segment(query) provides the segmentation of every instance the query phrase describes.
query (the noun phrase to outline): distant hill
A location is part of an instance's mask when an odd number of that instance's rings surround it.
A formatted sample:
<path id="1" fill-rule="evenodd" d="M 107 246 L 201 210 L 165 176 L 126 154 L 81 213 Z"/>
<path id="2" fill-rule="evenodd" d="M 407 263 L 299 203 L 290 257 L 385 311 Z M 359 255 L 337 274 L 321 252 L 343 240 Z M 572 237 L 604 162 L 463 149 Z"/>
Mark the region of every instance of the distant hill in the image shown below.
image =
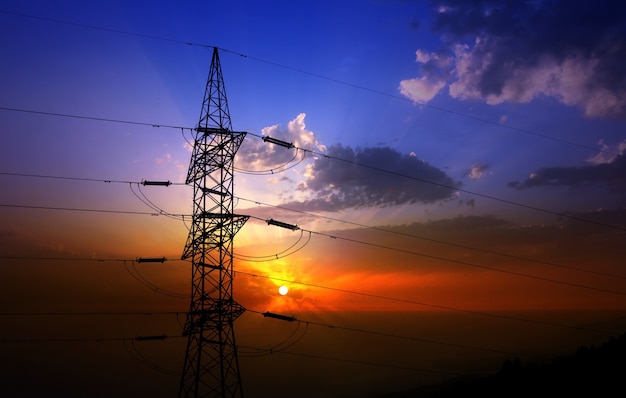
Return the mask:
<path id="1" fill-rule="evenodd" d="M 470 377 L 452 380 L 441 384 L 425 386 L 417 389 L 384 395 L 379 398 L 443 398 L 477 396 L 483 398 L 500 397 L 555 397 L 571 395 L 576 396 L 607 397 L 626 397 L 626 333 L 616 338 L 612 338 L 598 347 L 581 346 L 573 355 L 557 359 L 548 363 L 534 363 L 523 365 L 519 359 L 506 359 L 500 371 L 493 375 L 480 377 Z"/>

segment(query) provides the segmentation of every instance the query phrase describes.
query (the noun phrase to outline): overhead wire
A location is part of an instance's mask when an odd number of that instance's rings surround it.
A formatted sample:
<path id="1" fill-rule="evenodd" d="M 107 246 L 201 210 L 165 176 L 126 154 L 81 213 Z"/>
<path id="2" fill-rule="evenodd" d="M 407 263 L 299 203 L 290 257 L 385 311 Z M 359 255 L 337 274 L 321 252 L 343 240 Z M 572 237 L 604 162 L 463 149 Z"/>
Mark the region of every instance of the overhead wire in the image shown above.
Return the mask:
<path id="1" fill-rule="evenodd" d="M 387 296 L 373 293 L 354 291 L 354 290 L 331 287 L 313 283 L 298 281 L 285 278 L 262 275 L 244 271 L 234 270 L 235 274 L 246 275 L 257 278 L 262 278 L 287 283 L 334 291 L 342 293 L 358 295 L 378 299 L 403 303 L 437 309 L 459 312 L 463 313 L 507 320 L 523 322 L 569 329 L 607 334 L 611 335 L 617 333 L 616 331 L 611 331 L 578 326 L 566 325 L 553 322 L 543 321 L 500 314 L 501 313 L 486 312 L 428 303 L 420 301 Z"/>
<path id="2" fill-rule="evenodd" d="M 122 340 L 123 346 L 126 352 L 132 357 L 145 366 L 150 368 L 155 371 L 160 373 L 172 376 L 179 376 L 183 373 L 179 371 L 168 370 L 158 365 L 144 355 L 139 350 L 136 345 L 138 341 L 136 340 Z"/>
<path id="3" fill-rule="evenodd" d="M 245 201 L 258 205 L 275 208 L 291 212 L 303 214 L 313 217 L 339 222 L 345 224 L 410 238 L 418 239 L 459 248 L 500 256 L 512 259 L 540 264 L 597 275 L 622 279 L 626 279 L 626 276 L 581 268 L 552 262 L 524 257 L 475 247 L 413 234 L 405 233 L 385 228 L 367 225 L 337 218 L 290 208 L 285 206 L 265 203 L 255 199 L 250 199 L 239 196 L 232 196 L 238 200 Z M 24 173 L 0 172 L 0 175 L 68 180 L 111 183 L 134 184 L 140 185 L 141 182 L 125 180 L 118 180 L 72 177 L 67 176 L 47 175 Z M 156 211 L 153 213 L 141 213 L 139 214 L 160 215 L 171 215 L 173 218 L 185 221 L 185 216 L 188 220 L 192 215 L 177 214 L 179 215 L 166 212 L 155 205 L 146 203 L 151 208 Z M 259 256 L 260 261 L 264 261 L 283 256 L 284 251 L 269 255 Z M 249 256 L 237 255 L 242 259 L 254 261 L 255 256 Z M 178 185 L 189 186 L 184 183 L 172 182 L 171 185 Z M 19 205 L 0 205 L 7 207 L 22 207 Z M 93 211 L 100 212 L 100 210 L 92 209 L 83 209 L 83 211 Z M 35 208 L 47 209 L 49 207 L 37 206 Z M 51 208 L 50 209 L 55 210 L 58 208 Z"/>
<path id="4" fill-rule="evenodd" d="M 145 195 L 141 188 L 141 183 L 129 183 L 130 189 L 134 196 L 147 206 L 153 210 L 157 213 L 173 219 L 178 220 L 184 221 L 184 216 L 180 215 L 176 215 L 171 213 L 164 210 L 158 206 L 151 200 Z M 133 189 L 133 185 L 137 185 L 137 192 Z"/>
<path id="5" fill-rule="evenodd" d="M 188 127 L 169 125 L 150 123 L 141 122 L 108 118 L 97 117 L 77 115 L 72 114 L 51 112 L 5 107 L 0 107 L 0 110 L 7 111 L 26 113 L 62 117 L 80 119 L 104 122 L 120 123 L 125 124 L 147 126 L 156 128 L 165 127 L 163 128 L 185 129 L 185 128 L 189 129 Z"/>
<path id="6" fill-rule="evenodd" d="M 304 236 L 305 231 L 300 229 L 300 235 L 296 241 L 292 244 L 286 248 L 281 251 L 271 254 L 256 256 L 250 255 L 238 254 L 234 253 L 233 257 L 237 259 L 252 262 L 264 262 L 276 260 L 292 255 L 305 248 L 310 241 L 312 236 L 311 232 L 308 233 L 307 240 L 301 243 Z M 255 216 L 250 218 L 256 218 Z"/>
<path id="7" fill-rule="evenodd" d="M 468 190 L 455 186 L 428 180 L 418 177 L 395 171 L 390 170 L 360 162 L 353 159 L 346 159 L 336 156 L 329 155 L 318 151 L 296 147 L 300 149 L 322 157 L 339 161 L 383 173 L 424 183 L 453 191 L 456 191 L 515 206 L 573 220 L 622 231 L 626 231 L 626 227 L 617 226 L 579 217 L 566 213 L 558 212 L 497 197 Z M 250 135 L 262 138 L 261 134 L 247 133 Z"/>
<path id="8" fill-rule="evenodd" d="M 398 365 L 385 364 L 374 362 L 346 359 L 346 358 L 323 356 L 324 355 L 290 351 L 279 351 L 278 354 L 280 354 L 316 359 L 329 360 L 338 362 L 354 364 L 371 366 L 410 371 L 424 373 L 428 373 L 449 376 L 456 376 L 456 373 L 435 370 L 431 369 L 417 368 Z M 237 345 L 240 347 L 256 350 L 263 350 L 257 347 L 253 347 L 242 345 Z"/>
<path id="9" fill-rule="evenodd" d="M 0 204 L 0 207 L 11 208 L 33 209 L 42 210 L 69 211 L 96 213 L 121 214 L 132 215 L 141 215 L 158 216 L 162 216 L 163 214 L 156 212 L 149 212 L 125 210 L 94 209 L 85 208 L 69 207 L 42 206 L 32 205 L 3 204 Z M 180 217 L 184 217 L 185 215 L 179 214 Z M 191 215 L 187 215 L 189 217 Z"/>
<path id="10" fill-rule="evenodd" d="M 297 321 L 296 326 L 292 332 L 280 342 L 268 348 L 258 349 L 247 351 L 242 352 L 240 349 L 239 354 L 247 357 L 261 356 L 265 356 L 284 351 L 289 348 L 293 347 L 295 345 L 304 338 L 307 333 L 309 324 L 310 323 Z M 304 330 L 300 330 L 303 323 L 305 325 Z M 247 310 L 247 311 L 256 312 L 256 311 Z M 295 334 L 300 333 L 299 336 Z"/>
<path id="11" fill-rule="evenodd" d="M 308 321 L 298 321 L 298 326 L 287 339 L 270 348 L 253 347 L 239 344 L 238 348 L 244 348 L 249 351 L 241 352 L 243 357 L 267 356 L 279 353 L 328 360 L 335 360 L 359 364 L 397 368 L 392 365 L 334 357 L 293 352 L 286 350 L 292 347 L 306 335 L 309 325 L 314 325 L 344 331 L 375 335 L 383 337 L 408 340 L 430 344 L 443 345 L 458 348 L 485 351 L 501 354 L 511 354 L 510 352 L 479 347 L 430 340 L 373 331 L 357 328 L 353 328 Z M 171 336 L 163 335 L 127 337 L 79 338 L 0 338 L 0 343 L 87 343 L 122 342 L 125 350 L 128 354 L 144 365 L 160 373 L 179 376 L 179 372 L 165 369 L 157 365 L 151 360 L 147 358 L 137 349 L 136 344 L 143 341 L 161 341 L 173 338 L 185 338 L 185 336 Z M 422 372 L 442 373 L 434 370 L 399 367 L 406 370 L 416 370 Z M 305 329 L 295 339 L 289 342 L 300 328 L 300 324 L 305 324 Z"/>
<path id="12" fill-rule="evenodd" d="M 326 158 L 362 167 L 379 172 L 424 183 L 453 191 L 456 191 L 515 206 L 535 211 L 581 222 L 618 230 L 622 231 L 626 231 L 626 227 L 619 226 L 605 223 L 580 217 L 567 213 L 554 211 L 547 209 L 510 200 L 476 192 L 459 187 L 428 180 L 403 173 L 385 169 L 380 167 L 366 164 L 352 160 L 329 155 L 321 152 L 309 149 L 292 146 L 296 149 Z M 127 121 L 121 121 L 110 119 L 90 118 L 102 121 L 127 123 Z M 61 114 L 50 114 L 56 116 L 73 117 L 80 117 L 75 115 Z M 263 135 L 247 132 L 248 135 L 263 139 Z M 165 126 L 182 130 L 185 127 L 176 126 Z M 0 107 L 0 110 L 8 110 L 15 111 L 15 108 L 4 108 Z M 29 111 L 27 112 L 48 114 L 45 112 Z M 154 126 L 164 126 L 155 124 Z M 148 125 L 146 122 L 142 124 Z"/>
<path id="13" fill-rule="evenodd" d="M 514 131 L 561 143 L 570 145 L 596 152 L 609 154 L 614 156 L 620 154 L 615 152 L 589 146 L 564 139 L 505 124 L 500 121 L 495 121 L 446 108 L 430 104 L 424 101 L 415 101 L 406 97 L 374 89 L 339 79 L 333 78 L 316 73 L 278 63 L 218 46 L 148 34 L 144 34 L 125 30 L 109 28 L 93 25 L 68 21 L 47 17 L 38 16 L 4 10 L 0 10 L 0 13 L 10 15 L 68 25 L 126 35 L 155 40 L 180 44 L 187 46 L 194 46 L 206 49 L 217 48 L 223 52 L 232 54 L 242 58 L 249 59 L 283 69 L 288 70 L 349 87 L 406 102 L 419 105 L 423 107 L 488 124 Z"/>
<path id="14" fill-rule="evenodd" d="M 325 285 L 260 274 L 239 270 L 234 270 L 232 273 L 249 276 L 255 278 L 261 278 L 280 282 L 310 287 L 342 293 L 413 305 L 441 310 L 452 311 L 469 314 L 505 320 L 516 321 L 575 330 L 593 332 L 605 334 L 614 334 L 618 332 L 614 331 L 604 330 L 585 327 L 568 325 L 513 316 L 497 313 L 472 310 L 449 306 L 434 304 L 416 300 L 395 297 L 328 286 Z M 0 256 L 0 259 L 23 260 L 67 261 L 68 260 L 101 262 L 112 261 L 121 262 L 132 261 L 128 259 L 111 259 L 77 258 L 23 256 L 22 256 Z M 19 312 L 3 312 L 0 316 L 42 315 L 91 315 L 106 315 L 110 313 L 82 312 L 72 313 L 68 312 L 57 312 L 47 313 L 37 312 L 33 313 Z M 152 312 L 111 312 L 111 315 L 148 315 Z M 176 315 L 177 319 L 186 312 L 174 311 L 168 312 L 155 312 L 155 314 L 172 315 Z M 168 260 L 171 261 L 180 261 L 187 262 L 187 260 Z"/>
<path id="15" fill-rule="evenodd" d="M 321 232 L 309 231 L 313 234 L 324 236 L 333 239 L 354 243 L 362 244 L 368 246 L 421 257 L 439 261 L 447 262 L 493 271 L 510 275 L 518 276 L 541 281 L 569 286 L 613 294 L 626 296 L 626 292 L 618 291 L 563 281 L 551 278 L 543 277 L 514 271 L 491 267 L 462 260 L 453 259 L 424 253 L 406 249 L 395 248 L 390 246 L 340 236 Z"/>
<path id="16" fill-rule="evenodd" d="M 612 153 L 572 142 L 536 133 L 526 130 L 516 128 L 459 112 L 453 111 L 443 108 L 435 107 L 424 103 L 420 105 L 441 111 L 450 113 L 471 119 L 496 125 L 521 132 L 538 136 L 544 138 L 581 147 L 599 152 Z M 221 50 L 241 56 L 310 75 L 363 90 L 407 101 L 414 102 L 406 98 L 386 93 L 338 80 L 293 68 L 232 51 L 220 48 Z M 10 14 L 68 24 L 84 27 L 110 31 L 118 33 L 135 35 L 141 37 L 198 46 L 209 47 L 206 45 L 165 38 L 151 35 L 139 34 L 113 29 L 102 28 L 84 24 L 74 23 L 48 18 L 28 16 L 29 15 L 0 11 L 0 13 Z M 494 200 L 500 201 L 555 215 L 580 221 L 589 222 L 602 226 L 624 230 L 626 229 L 571 216 L 563 213 L 558 213 L 497 198 L 487 195 L 480 194 L 441 184 L 433 184 L 444 187 Z M 4 207 L 14 207 L 44 209 L 61 210 L 86 211 L 131 214 L 143 214 L 158 215 L 160 214 L 133 212 L 87 209 L 71 208 L 59 208 L 36 206 L 0 205 Z M 343 362 L 347 362 L 380 366 L 409 370 L 417 370 L 412 368 L 391 366 L 365 362 L 323 357 L 318 355 L 292 352 L 286 352 L 282 348 L 279 352 L 286 354 L 302 356 L 313 358 L 338 360 Z M 572 286 L 590 288 L 585 286 L 552 280 L 547 278 L 540 278 L 531 276 L 524 274 L 505 271 L 463 262 L 453 261 L 462 264 L 480 267 L 496 271 L 509 273 L 514 275 L 530 277 L 541 280 L 566 284 Z M 184 129 L 183 127 L 177 126 L 159 125 L 100 118 L 88 117 L 80 117 L 80 118 L 93 120 L 144 125 L 149 125 L 152 127 L 167 127 Z M 370 244 L 361 241 L 344 238 L 322 233 L 306 230 L 301 230 L 308 232 L 310 239 L 311 234 L 316 234 L 326 236 L 335 239 L 341 239 L 352 242 L 366 244 L 375 247 L 396 250 L 382 245 Z M 122 341 L 126 348 L 126 343 L 130 342 L 132 349 L 135 341 L 141 340 L 140 336 L 135 338 L 122 338 L 96 339 L 91 341 Z M 333 327 L 355 332 L 368 333 L 389 337 L 401 337 L 382 333 L 380 333 L 351 328 L 332 326 Z M 377 168 L 370 165 L 365 165 L 339 158 L 332 159 L 349 162 L 371 169 L 389 173 L 390 171 Z M 424 256 L 444 261 L 451 261 L 451 260 L 423 254 L 404 251 L 403 252 Z M 308 324 L 321 326 L 332 327 L 326 324 L 304 321 L 308 328 Z M 45 112 L 25 111 L 27 112 L 58 116 L 62 115 Z M 391 173 L 403 177 L 415 179 L 409 176 L 398 173 Z M 612 293 L 625 294 L 601 289 L 593 289 Z M 1 110 L 26 111 L 7 108 L 0 108 Z M 165 215 L 161 210 L 157 208 L 152 208 L 159 213 Z M 417 181 L 429 183 L 434 183 L 425 180 L 417 179 Z M 147 201 L 145 204 L 149 206 L 152 204 L 146 196 Z M 69 339 L 72 341 L 87 341 L 78 339 Z M 306 155 L 307 150 L 295 148 L 302 151 Z M 332 158 L 327 155 L 321 154 L 321 156 Z M 184 221 L 185 215 L 180 215 Z M 417 371 L 431 371 L 421 369 Z M 139 355 L 140 360 L 145 358 Z M 123 265 L 127 266 L 125 260 Z M 0 342 L 5 342 L 1 338 Z M 307 152 L 316 153 L 312 151 Z"/>
<path id="17" fill-rule="evenodd" d="M 601 288 L 544 277 L 514 271 L 491 267 L 466 261 L 437 256 L 406 249 L 397 248 L 385 245 L 340 236 L 306 229 L 301 229 L 302 231 L 317 235 L 324 236 L 333 239 L 360 244 L 376 248 L 388 250 L 444 262 L 448 262 L 497 272 L 552 283 L 601 292 L 626 296 L 626 292 L 622 292 L 608 289 Z M 92 209 L 68 208 L 41 206 L 12 205 L 4 204 L 0 204 L 0 207 L 6 207 L 51 210 L 90 212 L 103 213 L 111 213 L 158 216 L 162 214 L 156 213 L 150 213 L 134 211 L 123 211 Z"/>
<path id="18" fill-rule="evenodd" d="M 360 328 L 344 326 L 313 321 L 302 320 L 298 318 L 294 318 L 296 322 L 306 323 L 308 325 L 321 326 L 329 329 L 340 330 L 391 338 L 436 345 L 442 345 L 450 347 L 467 349 L 490 352 L 494 353 L 512 355 L 516 355 L 516 353 L 510 353 L 512 352 L 482 347 L 472 346 L 463 344 L 459 344 L 415 337 L 371 330 Z M 247 309 L 247 311 L 263 315 L 263 312 Z"/>
<path id="19" fill-rule="evenodd" d="M 156 292 L 160 294 L 172 297 L 189 299 L 191 297 L 190 294 L 186 294 L 174 292 L 166 289 L 161 288 L 150 281 L 143 276 L 136 267 L 136 261 L 131 260 L 129 261 L 132 265 L 132 272 L 127 266 L 127 261 L 124 261 L 124 269 L 135 279 L 143 285 Z"/>
<path id="20" fill-rule="evenodd" d="M 120 316 L 168 316 L 173 315 L 177 316 L 181 314 L 187 314 L 183 311 L 109 311 L 105 312 L 85 311 L 78 311 L 74 312 L 62 311 L 40 312 L 26 312 L 23 311 L 19 312 L 0 312 L 0 316 L 13 316 L 17 317 L 36 316 L 40 316 L 44 317 L 49 316 Z"/>
<path id="21" fill-rule="evenodd" d="M 280 165 L 270 168 L 263 170 L 252 170 L 235 167 L 234 166 L 234 170 L 238 172 L 243 174 L 256 175 L 273 175 L 277 173 L 283 172 L 293 168 L 300 164 L 305 160 L 306 156 L 306 152 L 297 149 L 295 152 L 293 157 L 289 160 Z M 297 159 L 299 153 L 302 153 L 301 159 Z"/>
<path id="22" fill-rule="evenodd" d="M 234 196 L 239 200 L 253 203 L 260 206 L 264 206 L 301 214 L 312 217 L 336 222 L 357 227 L 386 233 L 403 237 L 417 239 L 453 247 L 470 250 L 517 260 L 572 270 L 602 276 L 622 279 L 626 279 L 626 275 L 621 275 L 572 266 L 510 254 L 481 248 L 428 237 L 381 227 L 373 226 L 323 215 L 295 209 L 280 205 L 271 204 L 265 203 L 255 199 L 250 199 L 238 196 Z"/>

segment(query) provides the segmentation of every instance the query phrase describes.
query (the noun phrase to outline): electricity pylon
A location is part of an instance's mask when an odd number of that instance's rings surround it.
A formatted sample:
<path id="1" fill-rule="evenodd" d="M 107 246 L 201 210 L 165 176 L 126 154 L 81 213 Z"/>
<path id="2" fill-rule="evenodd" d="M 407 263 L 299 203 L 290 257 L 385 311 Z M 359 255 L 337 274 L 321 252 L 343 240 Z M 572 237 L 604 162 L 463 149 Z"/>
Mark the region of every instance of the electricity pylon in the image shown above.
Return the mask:
<path id="1" fill-rule="evenodd" d="M 179 393 L 179 397 L 239 397 L 243 395 L 233 326 L 233 322 L 246 310 L 233 299 L 233 238 L 249 217 L 234 214 L 233 189 L 234 157 L 247 133 L 231 131 L 231 123 L 217 47 L 214 49 L 199 122 L 194 132 L 194 144 L 186 184 L 193 184 L 193 216 L 182 259 L 191 259 L 192 269 L 191 303 L 183 333 L 188 339 Z"/>

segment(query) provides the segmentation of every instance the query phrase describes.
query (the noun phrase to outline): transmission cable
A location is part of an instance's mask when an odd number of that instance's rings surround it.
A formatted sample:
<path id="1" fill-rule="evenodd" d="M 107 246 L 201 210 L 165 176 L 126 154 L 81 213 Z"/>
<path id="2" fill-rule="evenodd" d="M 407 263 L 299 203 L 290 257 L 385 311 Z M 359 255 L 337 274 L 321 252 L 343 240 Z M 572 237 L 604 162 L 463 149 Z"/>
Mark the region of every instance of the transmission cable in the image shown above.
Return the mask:
<path id="1" fill-rule="evenodd" d="M 358 227 L 405 237 L 412 238 L 445 245 L 504 257 L 513 259 L 556 267 L 602 276 L 622 279 L 626 279 L 626 276 L 592 270 L 535 259 L 485 249 L 427 237 L 388 229 L 381 227 L 371 226 L 341 219 L 295 209 L 279 205 L 269 204 L 253 199 L 248 199 L 243 197 L 235 196 L 238 200 L 253 203 L 260 206 L 264 206 L 301 214 L 316 218 L 324 219 Z"/>
<path id="2" fill-rule="evenodd" d="M 272 175 L 283 172 L 295 167 L 300 164 L 305 160 L 306 156 L 306 152 L 297 149 L 294 154 L 292 158 L 284 163 L 273 168 L 262 170 L 253 170 L 245 169 L 234 167 L 234 170 L 238 172 L 243 174 L 256 175 Z M 303 153 L 300 159 L 297 159 L 299 153 Z"/>
<path id="3" fill-rule="evenodd" d="M 123 346 L 126 352 L 132 357 L 145 366 L 150 368 L 155 371 L 160 373 L 172 376 L 181 376 L 182 372 L 175 371 L 166 369 L 156 364 L 140 352 L 136 345 L 138 341 L 134 340 L 122 340 Z"/>
<path id="4" fill-rule="evenodd" d="M 447 258 L 414 251 L 405 249 L 396 248 L 389 246 L 339 236 L 305 229 L 303 231 L 330 238 L 387 250 L 418 256 L 435 260 L 469 266 L 527 278 L 553 283 L 574 287 L 587 289 L 607 293 L 622 295 L 626 295 L 626 293 L 607 289 L 600 288 L 543 277 L 507 270 L 500 269 L 465 261 Z M 159 216 L 159 213 L 152 213 L 133 211 L 122 211 L 94 209 L 66 208 L 42 206 L 10 205 L 6 204 L 0 204 L 0 207 L 5 207 L 52 210 L 109 213 Z M 184 217 L 183 214 L 178 216 Z"/>
<path id="5" fill-rule="evenodd" d="M 304 148 L 298 148 L 304 151 L 306 151 L 318 156 L 362 167 L 379 172 L 388 174 L 428 184 L 455 191 L 461 192 L 472 195 L 528 209 L 574 220 L 614 229 L 622 231 L 626 231 L 626 227 L 616 226 L 574 216 L 570 214 L 553 211 L 509 200 L 475 192 L 449 185 L 432 181 L 398 172 L 385 169 L 375 166 L 362 163 L 356 161 L 333 156 L 316 151 Z M 260 134 L 248 133 L 259 138 L 263 138 Z"/>
<path id="6" fill-rule="evenodd" d="M 129 183 L 130 189 L 134 196 L 147 206 L 153 210 L 157 213 L 165 216 L 166 217 L 181 221 L 184 221 L 184 216 L 179 215 L 175 215 L 171 213 L 167 212 L 152 202 L 144 193 L 141 188 L 140 183 L 136 183 L 137 187 L 137 193 L 133 188 L 134 183 Z"/>
<path id="7" fill-rule="evenodd" d="M 626 231 L 626 228 L 578 217 L 565 213 L 553 211 L 505 199 L 483 194 L 437 182 L 426 180 L 418 177 L 412 176 L 402 173 L 384 169 L 379 167 L 365 164 L 350 160 L 328 155 L 317 151 L 292 146 L 295 148 L 319 156 L 363 167 L 380 172 L 401 177 L 451 190 L 465 193 L 511 205 L 565 218 L 618 230 Z M 98 120 L 114 122 L 119 122 L 128 123 L 125 121 L 120 121 L 112 119 L 88 118 Z M 247 134 L 261 138 L 264 136 L 248 132 Z M 63 114 L 51 114 L 56 116 L 77 117 Z M 175 126 L 164 126 L 178 129 L 182 129 L 185 127 Z M 0 108 L 0 110 L 16 110 L 12 108 Z M 37 113 L 49 114 L 45 112 L 28 111 L 28 112 Z M 150 124 L 151 126 L 160 127 L 161 125 Z M 147 125 L 148 123 L 129 122 Z"/>
<path id="8" fill-rule="evenodd" d="M 513 271 L 496 268 L 460 260 L 452 259 L 428 254 L 405 249 L 396 248 L 380 244 L 358 240 L 320 232 L 310 231 L 312 233 L 330 238 L 363 245 L 422 257 L 430 259 L 458 264 L 502 273 L 517 276 L 553 283 L 574 287 L 587 289 L 602 292 L 626 296 L 626 293 L 607 289 L 598 288 L 590 286 L 563 281 L 545 277 L 531 275 L 520 272 Z"/>
<path id="9" fill-rule="evenodd" d="M 516 355 L 515 353 L 499 350 L 489 348 L 472 346 L 426 339 L 411 336 L 401 335 L 364 329 L 317 322 L 298 319 L 296 318 L 292 318 L 287 321 L 291 322 L 295 321 L 317 326 L 325 327 L 325 328 L 373 335 L 390 338 L 407 340 L 417 342 L 438 345 L 442 345 L 451 347 L 475 350 L 484 351 L 501 354 Z M 268 312 L 264 313 L 255 310 L 247 309 L 247 311 L 267 316 Z"/>
<path id="10" fill-rule="evenodd" d="M 313 213 L 294 209 L 279 205 L 265 203 L 260 201 L 237 196 L 233 196 L 235 199 L 291 212 L 298 213 L 317 218 L 325 219 L 359 227 L 397 235 L 446 245 L 504 257 L 519 260 L 587 273 L 604 276 L 622 279 L 626 279 L 626 276 L 592 270 L 524 257 L 455 243 L 412 234 L 405 233 L 384 228 L 367 225 Z M 70 180 L 111 183 L 136 184 L 143 184 L 141 182 L 122 180 L 114 180 L 57 176 L 20 173 L 0 172 L 0 175 Z M 191 218 L 191 215 L 176 215 L 168 213 L 157 207 L 149 205 L 156 213 L 148 213 L 154 215 L 161 214 L 166 215 L 170 214 L 174 218 L 185 221 L 185 217 Z M 282 252 L 272 255 L 259 256 L 263 260 L 271 258 L 276 258 L 283 253 Z M 254 256 L 241 256 L 240 260 L 242 258 L 253 262 Z M 179 185 L 188 186 L 187 184 L 172 182 L 171 185 Z"/>
<path id="11" fill-rule="evenodd" d="M 244 271 L 234 270 L 233 273 L 258 278 L 305 286 L 349 294 L 358 295 L 372 298 L 409 304 L 443 310 L 453 311 L 489 317 L 537 324 L 557 327 L 583 331 L 587 331 L 606 334 L 615 334 L 617 331 L 609 331 L 568 325 L 503 315 L 434 304 L 407 299 L 397 298 L 382 295 L 326 286 L 319 284 L 304 282 L 283 278 L 257 274 Z M 53 257 L 12 256 L 0 256 L 0 259 L 23 260 L 31 260 L 64 261 L 69 260 L 103 262 L 107 261 L 114 262 L 124 262 L 133 260 L 121 259 L 69 258 Z M 0 313 L 0 315 L 46 315 L 47 313 Z M 185 312 L 157 312 L 157 314 L 175 314 L 177 317 Z M 126 315 L 124 314 L 136 315 L 151 314 L 142 312 L 138 313 L 117 313 L 115 312 L 111 314 Z M 73 313 L 50 313 L 52 315 L 72 315 Z M 107 313 L 97 313 L 87 312 L 86 315 L 93 314 L 95 315 Z M 188 260 L 170 260 L 174 261 L 188 262 Z M 82 313 L 74 313 L 81 316 Z"/>
<path id="12" fill-rule="evenodd" d="M 565 325 L 556 323 L 516 317 L 493 313 L 465 309 L 447 306 L 426 303 L 415 300 L 397 298 L 371 293 L 362 292 L 333 287 L 324 286 L 319 284 L 297 281 L 284 278 L 256 274 L 248 272 L 235 270 L 234 273 L 260 278 L 322 289 L 373 298 L 438 309 L 452 311 L 501 319 L 537 324 L 575 330 L 585 331 L 606 334 L 614 334 L 618 332 L 610 331 L 577 326 Z"/>
<path id="13" fill-rule="evenodd" d="M 118 214 L 139 215 L 160 216 L 164 215 L 157 212 L 156 213 L 152 212 L 132 211 L 116 210 L 98 209 L 76 208 L 61 207 L 43 206 L 27 205 L 5 204 L 0 204 L 0 207 L 12 208 L 33 209 L 44 210 L 67 211 L 85 212 Z M 181 217 L 191 217 L 191 215 L 177 214 L 174 216 Z"/>
<path id="14" fill-rule="evenodd" d="M 310 241 L 312 236 L 311 232 L 308 233 L 306 242 L 300 243 L 302 241 L 305 231 L 300 229 L 300 235 L 298 239 L 291 245 L 285 249 L 279 252 L 273 254 L 267 255 L 256 256 L 239 254 L 233 254 L 233 257 L 237 259 L 252 262 L 264 262 L 276 260 L 292 255 L 298 252 L 303 249 Z M 255 216 L 250 218 L 256 218 Z"/>
<path id="15" fill-rule="evenodd" d="M 221 47 L 200 43 L 168 38 L 160 36 L 139 33 L 116 29 L 108 28 L 87 24 L 67 21 L 46 17 L 36 16 L 15 12 L 0 10 L 0 13 L 22 17 L 75 26 L 144 38 L 181 44 L 188 46 L 194 46 L 208 49 L 217 48 L 226 53 L 230 53 L 234 55 L 284 69 L 307 75 L 324 80 L 349 87 L 422 106 L 427 108 L 495 126 L 530 135 L 590 150 L 597 152 L 609 154 L 614 156 L 620 154 L 602 149 L 594 148 L 586 145 L 521 128 L 512 126 L 480 117 L 441 107 L 432 105 L 423 101 L 414 101 L 406 97 L 377 90 L 360 85 L 329 77 L 253 56 L 248 55 Z M 154 127 L 161 127 L 159 124 Z M 172 126 L 162 126 L 165 127 L 174 127 Z"/>
<path id="16" fill-rule="evenodd" d="M 136 261 L 129 261 L 132 265 L 132 272 L 127 266 L 127 261 L 124 261 L 124 269 L 136 280 L 145 286 L 154 291 L 160 294 L 172 297 L 190 299 L 190 294 L 184 294 L 171 291 L 159 287 L 147 279 L 137 270 L 136 265 Z"/>

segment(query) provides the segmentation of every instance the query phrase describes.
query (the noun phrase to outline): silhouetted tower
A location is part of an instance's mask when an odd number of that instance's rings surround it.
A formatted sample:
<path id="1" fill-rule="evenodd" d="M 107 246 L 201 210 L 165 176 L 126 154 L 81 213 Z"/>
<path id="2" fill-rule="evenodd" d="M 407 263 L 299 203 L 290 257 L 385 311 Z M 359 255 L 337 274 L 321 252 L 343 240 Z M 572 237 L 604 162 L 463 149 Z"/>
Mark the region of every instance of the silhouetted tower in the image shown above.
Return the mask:
<path id="1" fill-rule="evenodd" d="M 194 145 L 186 182 L 193 185 L 193 216 L 182 259 L 191 259 L 192 269 L 192 281 L 191 302 L 183 333 L 188 339 L 182 377 L 179 392 L 179 397 L 242 397 L 242 391 L 233 322 L 246 310 L 233 299 L 233 238 L 249 217 L 234 214 L 233 191 L 234 157 L 247 133 L 231 131 L 231 123 L 217 47 L 214 49 L 199 122 L 194 134 Z"/>

